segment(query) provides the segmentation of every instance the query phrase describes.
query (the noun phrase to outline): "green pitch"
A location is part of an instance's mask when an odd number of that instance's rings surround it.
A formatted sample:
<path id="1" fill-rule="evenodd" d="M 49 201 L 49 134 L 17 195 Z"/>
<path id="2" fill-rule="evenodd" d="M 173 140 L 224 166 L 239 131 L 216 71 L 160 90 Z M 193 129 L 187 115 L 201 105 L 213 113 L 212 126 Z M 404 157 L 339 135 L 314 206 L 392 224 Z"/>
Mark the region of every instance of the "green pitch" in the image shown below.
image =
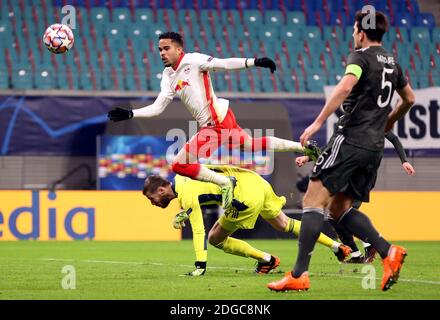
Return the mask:
<path id="1" fill-rule="evenodd" d="M 270 292 L 266 287 L 266 283 L 281 277 L 282 273 L 290 269 L 296 257 L 297 249 L 297 242 L 293 240 L 251 240 L 250 243 L 260 249 L 277 255 L 281 258 L 281 264 L 277 273 L 266 275 L 253 274 L 253 260 L 229 255 L 210 246 L 208 253 L 208 271 L 204 277 L 190 277 L 182 275 L 193 269 L 194 257 L 191 241 L 171 242 L 0 242 L 0 299 L 161 299 L 165 300 L 202 299 L 224 299 L 228 300 L 249 299 L 410 299 L 440 299 L 440 276 L 439 272 L 440 254 L 438 242 L 398 242 L 408 249 L 408 254 L 399 282 L 389 292 L 381 292 L 379 288 L 382 271 L 380 261 L 376 260 L 373 265 L 376 271 L 376 290 L 362 289 L 362 283 L 365 276 L 362 272 L 363 265 L 353 265 L 339 264 L 334 256 L 328 249 L 321 246 L 316 246 L 311 268 L 311 289 L 307 292 L 294 292 L 282 293 Z M 71 270 L 66 273 L 61 272 L 66 265 L 74 266 L 76 275 L 76 290 L 66 290 L 62 288 L 63 277 L 72 276 Z"/>

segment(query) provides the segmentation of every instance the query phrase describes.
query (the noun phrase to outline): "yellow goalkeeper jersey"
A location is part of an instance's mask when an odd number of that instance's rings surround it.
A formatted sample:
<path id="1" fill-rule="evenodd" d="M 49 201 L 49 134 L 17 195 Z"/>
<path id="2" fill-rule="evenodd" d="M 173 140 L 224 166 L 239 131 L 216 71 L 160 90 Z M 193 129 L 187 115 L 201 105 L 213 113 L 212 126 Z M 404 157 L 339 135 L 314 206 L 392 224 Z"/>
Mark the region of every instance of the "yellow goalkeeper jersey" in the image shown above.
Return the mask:
<path id="1" fill-rule="evenodd" d="M 222 226 L 228 229 L 252 229 L 254 226 L 259 214 L 260 214 L 266 219 L 276 218 L 286 201 L 285 197 L 278 197 L 274 192 L 270 184 L 259 175 L 253 171 L 231 166 L 216 166 L 210 165 L 209 168 L 225 176 L 232 176 L 236 178 L 237 184 L 234 191 L 234 199 L 230 208 L 224 212 L 223 221 Z M 221 189 L 218 185 L 211 183 L 199 181 L 178 175 L 176 175 L 174 185 L 178 200 L 182 208 L 185 210 L 191 209 L 191 215 L 196 214 L 201 214 L 201 206 L 211 204 L 221 205 L 222 200 Z"/>

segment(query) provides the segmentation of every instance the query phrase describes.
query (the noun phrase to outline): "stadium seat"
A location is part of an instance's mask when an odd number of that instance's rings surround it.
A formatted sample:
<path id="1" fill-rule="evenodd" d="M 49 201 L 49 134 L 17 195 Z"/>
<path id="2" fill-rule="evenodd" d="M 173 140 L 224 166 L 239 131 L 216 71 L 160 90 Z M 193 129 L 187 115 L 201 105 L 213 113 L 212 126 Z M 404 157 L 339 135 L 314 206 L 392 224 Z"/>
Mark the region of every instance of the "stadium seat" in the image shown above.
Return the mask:
<path id="1" fill-rule="evenodd" d="M 0 90 L 9 89 L 9 78 L 8 71 L 6 67 L 2 65 L 0 65 Z"/>
<path id="2" fill-rule="evenodd" d="M 428 44 L 431 42 L 429 29 L 424 27 L 415 27 L 411 29 L 411 41 L 414 42 L 416 41 L 422 44 Z"/>
<path id="3" fill-rule="evenodd" d="M 385 40 L 388 41 L 392 42 L 394 41 L 405 42 L 409 42 L 408 32 L 408 28 L 390 27 L 389 30 L 389 32 L 387 32 L 388 36 L 388 40 L 386 37 Z"/>
<path id="4" fill-rule="evenodd" d="M 411 28 L 413 25 L 413 19 L 411 15 L 407 13 L 400 13 L 396 18 L 396 20 L 395 25 L 399 27 Z"/>
<path id="5" fill-rule="evenodd" d="M 437 28 L 433 29 L 432 34 L 432 42 L 435 43 L 440 43 L 440 27 L 435 27 Z"/>
<path id="6" fill-rule="evenodd" d="M 157 11 L 156 20 L 155 22 L 159 24 L 163 24 L 167 26 L 168 26 L 168 23 L 170 26 L 174 26 L 178 20 L 178 18 L 175 13 L 174 10 L 168 9 L 158 9 Z"/>
<path id="7" fill-rule="evenodd" d="M 224 25 L 228 25 L 232 27 L 235 27 L 241 24 L 241 20 L 239 12 L 236 10 L 224 10 L 221 12 L 222 24 Z"/>
<path id="8" fill-rule="evenodd" d="M 163 24 L 152 24 L 150 29 L 152 37 L 154 37 L 154 39 L 158 39 L 156 38 L 162 33 L 166 32 L 168 30 L 166 26 Z"/>
<path id="9" fill-rule="evenodd" d="M 283 24 L 284 26 L 284 18 L 281 11 L 276 10 L 276 11 L 271 10 L 265 12 L 265 19 L 264 17 L 265 25 L 268 26 L 274 26 L 281 27 Z"/>
<path id="10" fill-rule="evenodd" d="M 339 83 L 343 76 L 343 73 L 331 72 L 329 75 L 328 79 L 329 81 L 329 85 L 337 85 Z"/>
<path id="11" fill-rule="evenodd" d="M 289 11 L 287 14 L 287 19 L 286 24 L 287 26 L 291 25 L 298 26 L 306 26 L 306 20 L 303 12 L 299 11 Z"/>
<path id="12" fill-rule="evenodd" d="M 317 72 L 309 72 L 307 75 L 307 91 L 312 92 L 320 93 L 323 92 L 323 88 L 326 84 L 326 76 L 322 73 L 315 71 Z"/>
<path id="13" fill-rule="evenodd" d="M 35 71 L 34 78 L 35 88 L 45 90 L 50 89 L 54 89 L 55 87 L 55 76 L 53 68 L 42 67 L 38 67 Z"/>
<path id="14" fill-rule="evenodd" d="M 292 74 L 286 74 L 283 79 L 284 85 L 284 89 L 286 92 L 293 93 L 297 93 L 306 92 L 304 79 L 300 73 L 298 73 L 294 70 L 293 69 Z"/>
<path id="15" fill-rule="evenodd" d="M 426 27 L 430 29 L 433 29 L 436 25 L 436 21 L 434 17 L 431 13 L 422 13 L 418 15 L 417 16 L 416 21 L 418 26 Z"/>
<path id="16" fill-rule="evenodd" d="M 429 77 L 428 76 L 425 72 L 424 74 L 419 74 L 417 75 L 418 87 L 421 89 L 426 88 L 431 86 Z"/>
<path id="17" fill-rule="evenodd" d="M 143 8 L 137 8 L 135 12 L 135 21 L 139 23 L 143 23 L 145 25 L 154 23 L 154 17 L 153 12 L 151 9 Z"/>
<path id="18" fill-rule="evenodd" d="M 335 26 L 325 26 L 323 30 L 323 38 L 325 41 L 340 42 L 344 40 L 344 38 L 343 29 L 339 27 Z"/>
<path id="19" fill-rule="evenodd" d="M 251 28 L 263 25 L 263 18 L 261 15 L 260 11 L 256 10 L 245 10 L 243 16 L 243 23 L 244 25 L 248 25 Z"/>
<path id="20" fill-rule="evenodd" d="M 320 29 L 317 27 L 313 27 L 310 26 L 302 28 L 302 34 L 301 32 L 302 37 L 301 39 L 309 41 L 313 41 L 313 42 L 322 40 L 321 33 Z"/>
<path id="21" fill-rule="evenodd" d="M 92 9 L 91 7 L 90 17 L 91 23 L 93 23 L 94 27 L 99 30 L 105 30 L 106 25 L 110 22 L 108 9 L 105 7 L 93 7 Z"/>
<path id="22" fill-rule="evenodd" d="M 298 26 L 292 25 L 286 25 L 281 28 L 280 38 L 285 41 L 288 45 L 292 45 L 296 46 L 297 42 L 301 40 L 302 39 L 302 35 L 301 30 Z"/>
<path id="23" fill-rule="evenodd" d="M 27 66 L 26 65 L 22 65 L 22 66 L 13 67 L 11 79 L 12 87 L 15 89 L 32 89 L 33 84 L 32 81 L 32 73 L 31 69 Z"/>
<path id="24" fill-rule="evenodd" d="M 130 11 L 128 8 L 114 8 L 112 12 L 112 22 L 114 23 L 118 23 L 125 26 L 126 25 L 133 23 Z"/>

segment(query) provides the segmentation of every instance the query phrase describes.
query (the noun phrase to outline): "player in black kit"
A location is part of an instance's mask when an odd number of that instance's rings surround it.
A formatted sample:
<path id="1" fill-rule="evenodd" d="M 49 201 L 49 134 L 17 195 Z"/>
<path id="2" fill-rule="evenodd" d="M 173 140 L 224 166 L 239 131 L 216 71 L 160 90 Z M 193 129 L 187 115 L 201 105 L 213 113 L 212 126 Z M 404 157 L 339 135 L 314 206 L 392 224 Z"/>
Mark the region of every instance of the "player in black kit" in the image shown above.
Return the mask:
<path id="1" fill-rule="evenodd" d="M 369 202 L 369 193 L 375 183 L 378 168 L 382 159 L 384 143 L 384 134 L 389 131 L 397 120 L 404 116 L 414 103 L 414 93 L 405 78 L 399 65 L 392 55 L 381 46 L 383 36 L 388 29 L 388 21 L 383 13 L 378 11 L 371 13 L 356 13 L 353 36 L 356 50 L 349 56 L 345 74 L 318 116 L 300 137 L 301 144 L 307 142 L 322 126 L 330 115 L 342 104 L 344 113 L 336 130 L 336 136 L 326 148 L 316 162 L 308 188 L 303 200 L 303 211 L 302 224 L 298 240 L 299 250 L 294 269 L 286 274 L 281 280 L 269 283 L 268 288 L 275 291 L 298 290 L 307 290 L 310 286 L 308 269 L 315 243 L 324 223 L 324 209 L 328 208 L 332 217 L 362 241 L 370 243 L 376 248 L 382 259 L 384 269 L 381 288 L 386 291 L 397 281 L 406 253 L 405 249 L 387 242 L 374 227 L 367 216 L 351 206 L 354 200 Z M 402 99 L 393 110 L 390 104 L 395 90 Z"/>

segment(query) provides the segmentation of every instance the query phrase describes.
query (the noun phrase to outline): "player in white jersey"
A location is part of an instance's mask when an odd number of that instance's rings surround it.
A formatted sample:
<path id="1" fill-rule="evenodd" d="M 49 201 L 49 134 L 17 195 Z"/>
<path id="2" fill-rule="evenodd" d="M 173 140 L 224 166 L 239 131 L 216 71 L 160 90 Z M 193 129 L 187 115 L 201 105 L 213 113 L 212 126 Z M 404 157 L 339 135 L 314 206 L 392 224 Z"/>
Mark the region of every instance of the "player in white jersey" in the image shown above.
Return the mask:
<path id="1" fill-rule="evenodd" d="M 233 193 L 236 182 L 234 178 L 219 174 L 198 163 L 198 158 L 207 158 L 222 145 L 227 144 L 231 147 L 238 145 L 246 151 L 266 150 L 303 152 L 316 158 L 319 149 L 311 143 L 302 148 L 301 143 L 269 136 L 258 138 L 252 138 L 237 124 L 234 114 L 229 108 L 229 101 L 217 98 L 212 87 L 209 71 L 230 70 L 236 70 L 257 67 L 269 68 L 272 73 L 277 69 L 275 64 L 270 58 L 240 58 L 218 59 L 199 53 L 184 53 L 182 36 L 174 32 L 166 32 L 159 36 L 159 50 L 161 58 L 165 66 L 162 76 L 160 93 L 153 104 L 134 110 L 117 108 L 109 112 L 108 117 L 115 122 L 129 119 L 133 117 L 153 117 L 159 115 L 174 98 L 178 96 L 192 115 L 197 121 L 200 127 L 199 132 L 190 139 L 177 155 L 172 166 L 173 171 L 178 174 L 202 181 L 215 183 L 222 188 L 222 207 L 227 208 L 231 205 L 233 198 Z"/>

